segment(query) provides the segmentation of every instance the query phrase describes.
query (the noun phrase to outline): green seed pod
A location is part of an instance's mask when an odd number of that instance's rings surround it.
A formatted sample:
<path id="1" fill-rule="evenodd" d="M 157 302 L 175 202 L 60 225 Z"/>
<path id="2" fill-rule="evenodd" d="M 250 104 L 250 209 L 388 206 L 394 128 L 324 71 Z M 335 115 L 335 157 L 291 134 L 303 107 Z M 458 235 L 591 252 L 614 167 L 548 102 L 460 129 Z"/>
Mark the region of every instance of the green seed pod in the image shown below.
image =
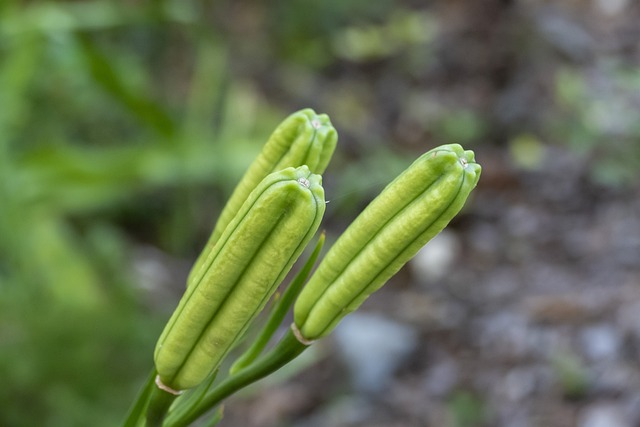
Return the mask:
<path id="1" fill-rule="evenodd" d="M 205 260 L 202 268 L 186 291 L 158 341 L 154 357 L 157 370 L 163 384 L 173 389 L 180 390 L 195 386 L 217 367 L 233 345 L 264 306 L 317 230 L 325 209 L 324 194 L 319 175 L 311 174 L 305 165 L 296 169 L 290 168 L 268 175 L 251 193 Z"/>
<path id="2" fill-rule="evenodd" d="M 289 116 L 277 127 L 266 143 L 262 151 L 250 166 L 236 187 L 229 200 L 223 209 L 208 242 L 193 266 L 187 281 L 187 286 L 191 283 L 201 267 L 209 252 L 213 247 L 248 196 L 258 183 L 269 174 L 286 168 L 307 165 L 313 174 L 322 174 L 326 168 L 334 152 L 337 141 L 337 133 L 326 114 L 317 115 L 312 109 L 303 109 Z"/>
<path id="3" fill-rule="evenodd" d="M 294 309 L 294 323 L 302 337 L 307 340 L 314 340 L 328 334 L 344 316 L 358 308 L 371 293 L 378 289 L 391 277 L 432 238 L 441 231 L 460 210 L 479 179 L 481 168 L 474 160 L 474 152 L 464 150 L 460 145 L 453 144 L 438 147 L 424 154 L 385 188 L 353 222 L 331 248 L 297 299 Z"/>

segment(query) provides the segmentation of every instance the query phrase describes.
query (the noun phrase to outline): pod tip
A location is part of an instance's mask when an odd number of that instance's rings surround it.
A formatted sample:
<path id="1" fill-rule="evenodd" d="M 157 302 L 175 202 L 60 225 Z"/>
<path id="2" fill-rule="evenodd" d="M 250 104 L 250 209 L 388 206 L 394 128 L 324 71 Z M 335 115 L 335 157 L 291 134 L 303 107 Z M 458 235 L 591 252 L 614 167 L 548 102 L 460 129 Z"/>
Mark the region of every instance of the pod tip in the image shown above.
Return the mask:
<path id="1" fill-rule="evenodd" d="M 298 183 L 304 187 L 306 188 L 310 188 L 310 182 L 307 178 L 301 177 L 298 179 Z"/>

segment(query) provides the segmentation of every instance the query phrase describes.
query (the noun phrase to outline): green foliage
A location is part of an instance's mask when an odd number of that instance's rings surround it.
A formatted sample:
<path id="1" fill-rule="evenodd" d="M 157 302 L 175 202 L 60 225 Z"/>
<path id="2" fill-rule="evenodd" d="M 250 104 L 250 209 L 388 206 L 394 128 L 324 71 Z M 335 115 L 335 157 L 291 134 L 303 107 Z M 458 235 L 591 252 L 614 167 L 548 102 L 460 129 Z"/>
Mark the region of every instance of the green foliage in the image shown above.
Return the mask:
<path id="1" fill-rule="evenodd" d="M 393 11 L 386 21 L 380 24 L 353 25 L 337 31 L 332 39 L 332 47 L 338 57 L 357 62 L 361 62 L 382 59 L 395 55 L 406 49 L 427 44 L 432 41 L 436 33 L 436 26 L 431 16 L 425 13 L 400 9 Z"/>
<path id="2" fill-rule="evenodd" d="M 152 348 L 166 317 L 165 306 L 148 301 L 136 273 L 135 247 L 148 243 L 174 256 L 192 259 L 235 182 L 283 114 L 266 105 L 257 89 L 231 75 L 227 43 L 213 29 L 206 13 L 206 1 L 180 0 L 123 3 L 113 0 L 57 2 L 7 0 L 0 3 L 0 372 L 4 375 L 0 396 L 0 426 L 117 426 L 136 392 L 151 361 Z M 276 27 L 270 34 L 277 58 L 316 68 L 344 60 L 362 62 L 390 58 L 413 48 L 416 62 L 430 57 L 421 51 L 434 37 L 435 22 L 428 14 L 414 14 L 389 1 L 330 2 L 278 1 L 267 9 L 268 20 Z M 341 159 L 348 172 L 336 179 L 343 183 L 335 201 L 351 209 L 379 189 L 405 165 L 406 159 L 377 141 L 368 150 L 371 159 L 358 168 Z M 465 111 L 436 127 L 435 133 L 462 142 L 476 138 L 484 123 Z M 368 105 L 357 105 L 363 118 Z"/>
<path id="3" fill-rule="evenodd" d="M 107 0 L 80 2 L 2 2 L 0 9 L 0 367 L 4 382 L 0 396 L 0 426 L 114 426 L 120 422 L 150 364 L 153 345 L 161 329 L 161 307 L 146 306 L 134 266 L 134 237 L 178 256 L 192 256 L 197 229 L 210 230 L 212 217 L 202 217 L 193 206 L 214 188 L 227 192 L 276 120 L 253 89 L 226 77 L 226 51 L 213 33 L 202 28 L 197 1 L 173 1 L 126 4 Z M 218 199 L 207 197 L 209 212 L 217 211 Z M 189 45 L 178 58 L 172 49 Z"/>
<path id="4" fill-rule="evenodd" d="M 463 109 L 461 110 L 455 110 L 447 111 L 434 123 L 435 127 L 434 132 L 439 139 L 445 141 L 454 141 L 466 145 L 475 141 L 482 137 L 485 132 L 486 125 L 480 116 L 472 110 Z"/>
<path id="5" fill-rule="evenodd" d="M 331 46 L 331 35 L 352 21 L 354 17 L 362 21 L 381 19 L 393 10 L 393 2 L 386 0 L 374 2 L 363 0 L 345 2 L 338 0 L 334 0 L 319 2 L 310 2 L 302 0 L 281 0 L 273 3 L 269 10 L 271 17 L 270 22 L 277 23 L 273 30 L 274 38 L 273 43 L 277 48 L 279 56 L 296 62 L 318 67 L 325 66 L 333 62 L 333 56 Z"/>
<path id="6" fill-rule="evenodd" d="M 564 396 L 569 399 L 579 399 L 585 397 L 589 387 L 589 376 L 588 369 L 576 354 L 566 351 L 556 353 L 551 361 L 551 364 L 559 386 Z"/>
<path id="7" fill-rule="evenodd" d="M 477 427 L 485 424 L 488 415 L 485 402 L 478 396 L 469 392 L 463 391 L 455 393 L 450 399 L 448 406 L 451 417 L 451 427 Z"/>
<path id="8" fill-rule="evenodd" d="M 545 156 L 545 146 L 541 141 L 531 134 L 521 134 L 515 136 L 509 143 L 509 150 L 510 156 L 516 166 L 525 170 L 536 170 L 541 167 Z"/>
<path id="9" fill-rule="evenodd" d="M 599 67 L 597 79 L 575 69 L 567 68 L 561 69 L 556 75 L 556 101 L 559 107 L 558 114 L 549 122 L 552 134 L 573 149 L 574 153 L 587 159 L 590 167 L 591 178 L 598 183 L 614 186 L 623 186 L 634 183 L 639 178 L 640 162 L 640 125 L 637 119 L 637 104 L 640 91 L 640 73 L 637 68 L 627 66 L 621 63 L 605 63 Z"/>

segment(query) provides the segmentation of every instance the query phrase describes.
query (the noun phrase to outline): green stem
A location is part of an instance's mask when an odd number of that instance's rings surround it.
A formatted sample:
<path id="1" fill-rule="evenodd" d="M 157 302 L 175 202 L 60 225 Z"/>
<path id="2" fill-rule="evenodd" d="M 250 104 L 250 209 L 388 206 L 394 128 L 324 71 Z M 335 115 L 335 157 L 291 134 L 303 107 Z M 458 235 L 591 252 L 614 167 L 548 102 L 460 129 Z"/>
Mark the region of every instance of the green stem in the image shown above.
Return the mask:
<path id="1" fill-rule="evenodd" d="M 154 381 L 157 374 L 154 368 L 147 378 L 144 385 L 140 390 L 133 405 L 131 407 L 124 423 L 122 427 L 137 427 L 144 412 L 150 395 L 155 385 Z"/>
<path id="2" fill-rule="evenodd" d="M 323 247 L 325 240 L 325 233 L 321 232 L 313 251 L 299 272 L 288 287 L 274 308 L 261 332 L 248 349 L 235 361 L 230 370 L 232 375 L 245 368 L 255 361 L 262 352 L 281 323 L 300 292 L 304 284 L 308 278 L 315 263 Z"/>
<path id="3" fill-rule="evenodd" d="M 168 418 L 164 427 L 185 427 L 214 407 L 220 404 L 223 400 L 237 391 L 265 377 L 281 368 L 302 353 L 308 346 L 299 342 L 290 329 L 273 349 L 268 353 L 251 365 L 239 371 L 235 374 L 227 378 L 211 390 L 193 410 L 187 414 L 177 419 Z"/>
<path id="4" fill-rule="evenodd" d="M 208 421 L 206 424 L 203 424 L 203 427 L 212 427 L 217 426 L 217 425 L 223 418 L 224 410 L 223 412 L 224 406 L 225 405 L 220 405 L 217 409 L 213 415 Z"/>
<path id="5" fill-rule="evenodd" d="M 171 413 L 167 416 L 180 418 L 194 409 L 201 401 L 204 397 L 206 393 L 212 386 L 217 376 L 218 371 L 216 370 L 209 378 L 198 386 L 185 392 L 176 402 L 171 409 Z"/>
<path id="6" fill-rule="evenodd" d="M 171 405 L 178 396 L 156 387 L 152 391 L 147 411 L 146 420 L 146 427 L 161 427 L 164 419 Z"/>

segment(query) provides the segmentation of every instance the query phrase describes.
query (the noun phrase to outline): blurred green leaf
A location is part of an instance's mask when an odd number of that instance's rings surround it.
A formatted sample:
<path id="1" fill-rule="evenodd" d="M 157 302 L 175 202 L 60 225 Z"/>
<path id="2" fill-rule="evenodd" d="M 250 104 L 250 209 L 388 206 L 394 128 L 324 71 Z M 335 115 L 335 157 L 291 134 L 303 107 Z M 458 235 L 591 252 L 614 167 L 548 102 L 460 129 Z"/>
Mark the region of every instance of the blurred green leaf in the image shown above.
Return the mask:
<path id="1" fill-rule="evenodd" d="M 356 62 L 381 59 L 400 53 L 404 50 L 415 45 L 423 45 L 433 41 L 437 31 L 435 21 L 428 13 L 404 10 L 400 9 L 390 14 L 387 21 L 381 24 L 356 25 L 347 27 L 336 32 L 332 40 L 332 48 L 339 57 Z"/>
<path id="2" fill-rule="evenodd" d="M 588 371 L 582 362 L 575 354 L 566 351 L 559 352 L 553 356 L 551 362 L 553 370 L 563 394 L 568 398 L 573 399 L 579 399 L 584 397 L 588 390 L 589 384 Z"/>
<path id="3" fill-rule="evenodd" d="M 86 35 L 80 35 L 79 39 L 91 73 L 96 83 L 100 86 L 141 122 L 149 126 L 164 137 L 170 137 L 176 134 L 176 126 L 170 116 L 157 102 L 144 95 L 142 87 L 129 87 L 122 77 L 123 73 L 118 73 L 113 66 L 113 60 L 99 50 L 95 43 Z"/>
<path id="4" fill-rule="evenodd" d="M 545 153 L 545 147 L 541 141 L 531 134 L 519 134 L 509 142 L 509 150 L 511 157 L 516 165 L 521 168 L 527 170 L 535 170 L 539 169 L 544 159 Z"/>
<path id="5" fill-rule="evenodd" d="M 469 145 L 475 140 L 479 139 L 485 132 L 485 124 L 478 114 L 469 110 L 456 110 L 445 113 L 435 125 L 434 131 L 441 140 L 445 141 L 458 143 L 464 145 Z"/>
<path id="6" fill-rule="evenodd" d="M 476 395 L 465 391 L 461 391 L 454 394 L 449 401 L 448 406 L 453 422 L 453 427 L 468 427 L 481 426 L 486 422 L 487 416 L 487 409 L 482 399 Z"/>
<path id="7" fill-rule="evenodd" d="M 568 146 L 576 155 L 585 159 L 588 164 L 590 178 L 597 183 L 614 187 L 625 187 L 633 184 L 639 177 L 638 169 L 640 156 L 640 126 L 635 113 L 638 98 L 636 89 L 640 88 L 640 71 L 623 63 L 614 62 L 602 65 L 598 75 L 598 79 L 592 82 L 593 78 L 576 68 L 562 68 L 555 75 L 555 97 L 560 109 L 549 122 L 549 134 Z"/>

